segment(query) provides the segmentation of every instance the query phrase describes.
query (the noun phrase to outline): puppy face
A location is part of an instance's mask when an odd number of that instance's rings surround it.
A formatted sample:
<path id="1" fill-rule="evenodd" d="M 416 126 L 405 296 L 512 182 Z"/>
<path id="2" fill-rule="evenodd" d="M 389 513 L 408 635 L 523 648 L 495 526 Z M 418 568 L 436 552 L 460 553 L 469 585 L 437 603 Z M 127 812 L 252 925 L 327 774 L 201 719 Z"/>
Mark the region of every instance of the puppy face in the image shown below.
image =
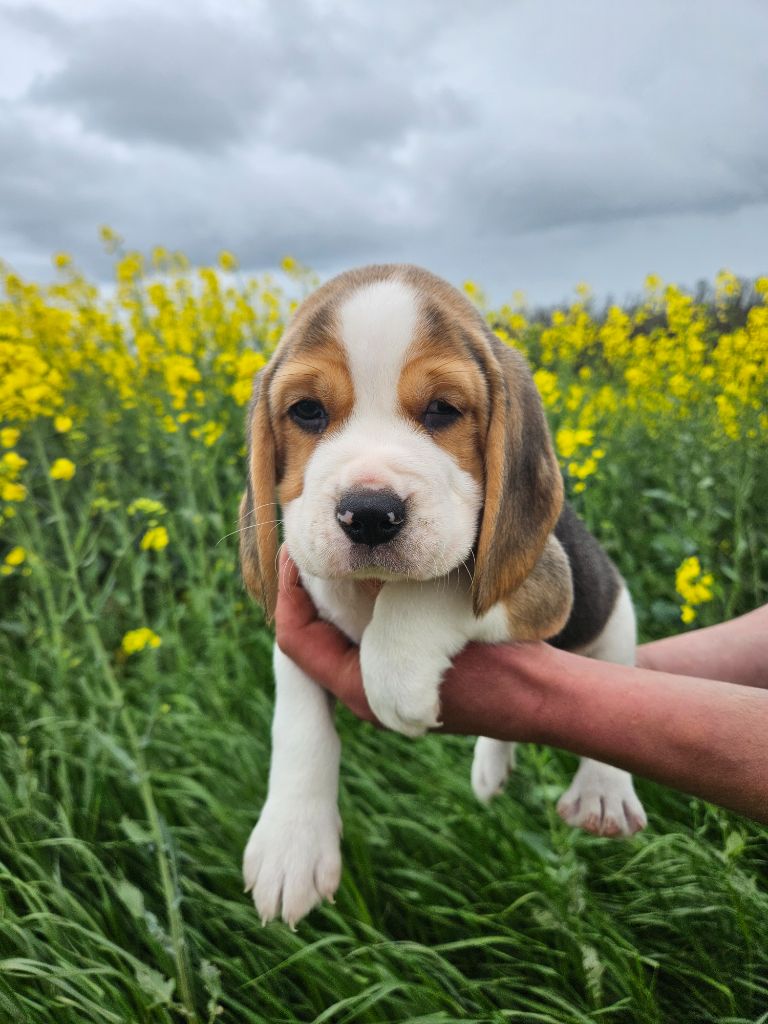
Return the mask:
<path id="1" fill-rule="evenodd" d="M 483 612 L 521 583 L 537 560 L 558 513 L 562 499 L 560 479 L 540 404 L 524 360 L 496 340 L 464 296 L 436 277 L 413 267 L 381 266 L 343 274 L 318 290 L 298 311 L 269 366 L 259 376 L 249 419 L 250 478 L 241 508 L 241 558 L 247 586 L 271 611 L 275 597 L 276 499 L 281 504 L 287 548 L 302 570 L 324 578 L 425 579 L 440 577 L 464 563 L 472 576 L 475 612 Z"/>

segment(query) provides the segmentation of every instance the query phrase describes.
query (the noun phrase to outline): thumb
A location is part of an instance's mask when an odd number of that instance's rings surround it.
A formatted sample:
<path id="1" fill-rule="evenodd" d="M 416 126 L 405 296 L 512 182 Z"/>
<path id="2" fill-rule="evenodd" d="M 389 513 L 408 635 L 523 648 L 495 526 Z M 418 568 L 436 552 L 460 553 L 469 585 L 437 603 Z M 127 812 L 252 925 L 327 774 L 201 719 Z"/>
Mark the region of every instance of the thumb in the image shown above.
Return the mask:
<path id="1" fill-rule="evenodd" d="M 311 599 L 302 585 L 297 567 L 283 547 L 280 554 L 278 598 L 275 613 L 276 638 L 280 649 L 316 680 L 327 686 L 333 687 L 339 675 L 339 660 L 344 658 L 354 646 L 340 631 L 330 624 L 321 620 Z"/>

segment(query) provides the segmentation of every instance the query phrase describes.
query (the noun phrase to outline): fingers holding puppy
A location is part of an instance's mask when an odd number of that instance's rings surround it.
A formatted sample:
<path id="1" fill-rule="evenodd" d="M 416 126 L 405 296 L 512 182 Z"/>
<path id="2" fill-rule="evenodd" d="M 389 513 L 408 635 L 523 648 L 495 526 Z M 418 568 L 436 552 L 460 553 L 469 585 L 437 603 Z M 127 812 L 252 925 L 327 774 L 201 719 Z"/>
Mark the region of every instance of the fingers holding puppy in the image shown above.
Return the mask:
<path id="1" fill-rule="evenodd" d="M 302 585 L 298 568 L 284 549 L 280 552 L 279 571 L 279 586 L 275 617 L 276 639 L 279 647 L 288 657 L 302 664 L 311 675 L 362 720 L 378 724 L 365 696 L 359 660 L 359 649 L 334 626 L 320 619 L 314 604 Z M 307 651 L 312 651 L 311 666 L 307 665 Z"/>

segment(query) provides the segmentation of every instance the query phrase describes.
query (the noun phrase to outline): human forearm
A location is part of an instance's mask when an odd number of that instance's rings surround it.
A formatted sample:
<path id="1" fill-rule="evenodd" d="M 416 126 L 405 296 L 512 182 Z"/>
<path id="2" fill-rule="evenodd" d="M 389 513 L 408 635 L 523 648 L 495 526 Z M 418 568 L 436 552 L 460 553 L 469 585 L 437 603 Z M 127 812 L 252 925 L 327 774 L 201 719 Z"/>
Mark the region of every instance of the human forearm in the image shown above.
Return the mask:
<path id="1" fill-rule="evenodd" d="M 644 667 L 677 674 L 695 676 L 708 679 L 725 680 L 743 685 L 768 688 L 768 604 L 734 620 L 642 645 L 638 650 L 638 664 Z"/>
<path id="2" fill-rule="evenodd" d="M 768 822 L 768 690 L 696 678 L 642 668 L 636 669 L 587 659 L 538 643 L 513 645 L 471 644 L 455 658 L 441 688 L 441 715 L 444 731 L 509 740 L 542 742 L 605 761 Z M 322 621 L 299 583 L 296 568 L 283 562 L 281 568 L 282 587 L 276 615 L 278 642 L 285 653 L 363 719 L 375 721 L 364 692 L 357 648 L 332 626 Z M 744 643 L 749 643 L 749 635 L 741 633 L 746 616 L 736 630 Z"/>
<path id="3" fill-rule="evenodd" d="M 492 734 L 499 738 L 527 738 L 601 760 L 768 822 L 768 693 L 752 688 L 593 661 L 540 645 L 494 648 L 495 671 L 509 681 L 511 700 L 499 703 Z"/>

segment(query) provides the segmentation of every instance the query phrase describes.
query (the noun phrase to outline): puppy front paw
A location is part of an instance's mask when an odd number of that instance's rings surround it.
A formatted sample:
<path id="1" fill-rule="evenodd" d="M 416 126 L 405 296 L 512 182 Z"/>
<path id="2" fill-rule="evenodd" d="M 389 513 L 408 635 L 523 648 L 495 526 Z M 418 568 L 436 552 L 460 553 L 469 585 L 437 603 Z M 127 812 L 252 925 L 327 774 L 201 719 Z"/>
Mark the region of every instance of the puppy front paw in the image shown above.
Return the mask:
<path id="1" fill-rule="evenodd" d="M 614 837 L 629 837 L 646 826 L 647 820 L 643 806 L 635 793 L 631 775 L 625 771 L 597 762 L 585 759 L 581 763 L 568 790 L 561 797 L 557 806 L 558 813 L 565 822 L 574 827 L 579 827 L 595 835 Z"/>
<path id="2" fill-rule="evenodd" d="M 243 874 L 246 892 L 250 892 L 263 926 L 279 915 L 291 928 L 325 897 L 331 901 L 339 885 L 341 870 L 340 842 L 341 822 L 335 804 L 296 800 L 286 801 L 271 798 L 266 804 L 245 848 L 243 860 Z"/>
<path id="3" fill-rule="evenodd" d="M 439 726 L 440 703 L 437 686 L 422 690 L 402 688 L 388 683 L 384 685 L 374 684 L 365 686 L 366 695 L 370 706 L 379 721 L 386 727 L 409 737 L 414 738 L 424 735 L 428 730 Z"/>
<path id="4" fill-rule="evenodd" d="M 381 723 L 388 728 L 410 737 L 417 737 L 440 725 L 440 711 L 439 688 L 443 673 L 450 664 L 447 658 L 405 657 L 402 650 L 394 649 L 391 641 L 386 644 L 377 643 L 368 630 L 363 636 L 360 652 L 364 690 L 371 709 Z"/>
<path id="5" fill-rule="evenodd" d="M 364 688 L 369 705 L 379 721 L 388 728 L 410 737 L 417 737 L 440 724 L 439 717 L 440 711 L 439 690 L 440 674 L 435 678 L 429 678 L 416 666 L 404 666 L 393 658 L 387 661 L 371 656 L 370 651 L 365 649 L 365 638 L 361 650 L 361 664 Z"/>

